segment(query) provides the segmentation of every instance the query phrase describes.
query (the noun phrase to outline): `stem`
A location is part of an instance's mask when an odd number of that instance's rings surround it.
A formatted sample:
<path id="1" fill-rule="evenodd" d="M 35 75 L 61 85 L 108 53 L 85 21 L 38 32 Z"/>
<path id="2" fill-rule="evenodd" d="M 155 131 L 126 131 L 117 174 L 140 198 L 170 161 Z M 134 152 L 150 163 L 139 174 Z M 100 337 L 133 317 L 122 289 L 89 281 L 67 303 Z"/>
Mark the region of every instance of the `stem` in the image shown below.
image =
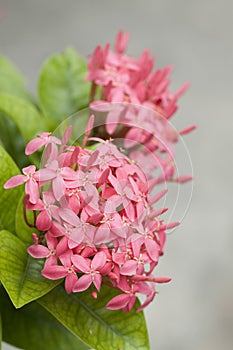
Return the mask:
<path id="1" fill-rule="evenodd" d="M 95 83 L 96 82 L 92 82 L 90 94 L 90 102 L 92 102 L 94 100 L 96 92 L 97 86 Z"/>
<path id="2" fill-rule="evenodd" d="M 29 223 L 29 222 L 27 218 L 26 204 L 27 200 L 27 196 L 26 195 L 23 199 L 23 215 L 25 223 L 31 228 L 36 228 L 35 224 L 36 220 L 36 214 L 33 210 L 34 219 L 34 223 L 33 224 Z"/>

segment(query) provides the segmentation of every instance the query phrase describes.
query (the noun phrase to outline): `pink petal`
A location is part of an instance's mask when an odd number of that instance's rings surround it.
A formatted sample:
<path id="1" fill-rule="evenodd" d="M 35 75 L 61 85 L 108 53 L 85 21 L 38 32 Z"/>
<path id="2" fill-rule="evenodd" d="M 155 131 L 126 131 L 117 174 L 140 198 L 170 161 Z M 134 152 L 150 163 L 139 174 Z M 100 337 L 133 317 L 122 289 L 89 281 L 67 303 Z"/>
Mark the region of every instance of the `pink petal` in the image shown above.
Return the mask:
<path id="1" fill-rule="evenodd" d="M 133 260 L 128 260 L 121 268 L 121 274 L 123 275 L 127 275 L 129 276 L 135 274 L 137 266 L 137 261 Z"/>
<path id="2" fill-rule="evenodd" d="M 95 286 L 98 291 L 99 293 L 100 291 L 102 281 L 102 277 L 101 274 L 95 274 L 93 283 L 94 283 Z"/>
<path id="3" fill-rule="evenodd" d="M 136 300 L 136 296 L 135 295 L 131 295 L 130 298 L 127 308 L 127 312 L 130 312 L 134 306 Z"/>
<path id="4" fill-rule="evenodd" d="M 111 299 L 106 306 L 106 308 L 111 309 L 109 310 L 114 310 L 121 309 L 127 306 L 129 302 L 130 296 L 129 294 L 121 294 Z"/>
<path id="5" fill-rule="evenodd" d="M 9 189 L 17 186 L 23 184 L 25 180 L 25 176 L 23 175 L 18 175 L 14 176 L 7 181 L 4 185 L 5 190 L 6 189 Z"/>
<path id="6" fill-rule="evenodd" d="M 53 266 L 57 265 L 57 257 L 55 255 L 52 255 L 48 256 L 45 262 L 44 267 L 44 268 L 49 266 Z"/>
<path id="7" fill-rule="evenodd" d="M 108 226 L 104 227 L 104 225 L 101 225 L 101 226 L 97 228 L 94 239 L 95 244 L 101 244 L 109 241 L 110 235 L 110 230 Z"/>
<path id="8" fill-rule="evenodd" d="M 109 134 L 112 135 L 116 129 L 119 121 L 119 111 L 115 110 L 113 110 L 108 113 L 106 121 L 106 129 Z"/>
<path id="9" fill-rule="evenodd" d="M 69 294 L 71 293 L 73 289 L 75 284 L 77 281 L 78 280 L 77 275 L 73 274 L 75 273 L 69 272 L 65 280 L 65 288 L 67 293 Z"/>
<path id="10" fill-rule="evenodd" d="M 187 127 L 179 132 L 180 135 L 184 135 L 196 129 L 196 126 L 194 125 L 190 125 L 192 126 Z"/>
<path id="11" fill-rule="evenodd" d="M 38 184 L 32 179 L 30 179 L 30 180 L 26 182 L 25 187 L 25 191 L 29 196 L 29 200 L 32 204 L 36 204 L 38 199 Z"/>
<path id="12" fill-rule="evenodd" d="M 92 261 L 92 265 L 95 270 L 98 270 L 104 266 L 106 262 L 106 256 L 104 252 L 102 251 L 100 252 L 98 252 L 94 257 Z"/>
<path id="13" fill-rule="evenodd" d="M 69 250 L 68 249 L 65 253 L 60 255 L 59 258 L 63 266 L 68 268 L 69 267 L 72 265 L 71 258 L 71 257 L 73 253 Z"/>
<path id="14" fill-rule="evenodd" d="M 81 276 L 75 284 L 73 288 L 73 292 L 80 292 L 85 290 L 88 289 L 92 282 L 92 278 L 91 274 L 87 274 L 89 275 L 85 275 Z"/>
<path id="15" fill-rule="evenodd" d="M 29 246 L 27 250 L 30 255 L 35 258 L 45 258 L 49 255 L 50 251 L 48 248 L 42 245 L 38 244 L 33 244 L 35 245 Z"/>
<path id="16" fill-rule="evenodd" d="M 159 254 L 159 247 L 157 243 L 153 240 L 148 238 L 145 239 L 145 244 L 149 257 L 155 262 L 159 261 L 158 260 Z"/>
<path id="17" fill-rule="evenodd" d="M 65 195 L 65 185 L 63 180 L 61 176 L 62 175 L 57 175 L 57 176 L 53 181 L 52 185 L 53 191 L 53 193 L 55 197 L 58 201 Z"/>
<path id="18" fill-rule="evenodd" d="M 85 135 L 88 136 L 89 136 L 93 128 L 94 124 L 94 120 L 95 118 L 93 114 L 92 114 L 89 119 L 88 123 L 85 130 Z"/>
<path id="19" fill-rule="evenodd" d="M 67 208 L 60 208 L 59 210 L 59 214 L 62 219 L 68 223 L 73 226 L 79 226 L 80 224 L 80 220 L 75 213 L 71 210 Z"/>
<path id="20" fill-rule="evenodd" d="M 63 226 L 56 222 L 52 222 L 52 224 L 50 228 L 50 233 L 55 237 L 64 236 L 65 234 L 65 228 Z"/>
<path id="21" fill-rule="evenodd" d="M 56 265 L 58 266 L 46 266 L 41 272 L 43 276 L 47 278 L 52 280 L 56 280 L 62 278 L 64 278 L 67 274 L 67 269 L 65 267 Z"/>
<path id="22" fill-rule="evenodd" d="M 134 222 L 135 218 L 135 209 L 133 205 L 130 201 L 124 200 L 123 204 L 124 206 L 124 208 L 128 218 L 130 219 L 130 221 Z"/>
<path id="23" fill-rule="evenodd" d="M 40 182 L 48 181 L 56 177 L 57 175 L 55 171 L 48 169 L 42 169 L 38 170 L 35 174 L 34 177 L 38 182 Z"/>
<path id="24" fill-rule="evenodd" d="M 150 204 L 154 204 L 160 200 L 168 191 L 168 189 L 165 189 L 161 191 L 153 196 L 153 197 L 148 200 L 150 200 Z"/>
<path id="25" fill-rule="evenodd" d="M 63 167 L 61 170 L 61 174 L 64 179 L 67 180 L 77 180 L 77 173 L 71 168 L 67 167 Z"/>
<path id="26" fill-rule="evenodd" d="M 84 232 L 80 230 L 72 230 L 72 232 L 70 234 L 69 238 L 69 242 L 68 244 L 70 249 L 72 249 L 78 245 L 83 242 L 84 236 Z M 72 242 L 70 242 L 71 240 Z M 73 242 L 73 244 L 71 243 Z"/>
<path id="27" fill-rule="evenodd" d="M 90 271 L 90 267 L 88 263 L 88 260 L 79 255 L 73 255 L 73 257 L 71 257 L 72 262 L 77 269 L 83 272 L 88 272 Z"/>
<path id="28" fill-rule="evenodd" d="M 156 292 L 154 291 L 152 292 L 148 295 L 146 300 L 145 301 L 137 310 L 137 312 L 140 312 L 141 311 L 152 302 L 156 294 Z"/>
<path id="29" fill-rule="evenodd" d="M 107 182 L 108 177 L 110 172 L 110 169 L 108 168 L 106 168 L 103 172 L 99 178 L 98 183 L 101 185 Z"/>
<path id="30" fill-rule="evenodd" d="M 57 238 L 56 238 L 53 236 L 48 232 L 47 234 L 46 232 L 46 238 L 47 246 L 51 249 L 55 250 L 57 246 L 58 242 Z"/>
<path id="31" fill-rule="evenodd" d="M 57 255 L 58 257 L 63 254 L 68 250 L 68 240 L 66 236 L 62 237 L 58 244 L 56 248 Z"/>
<path id="32" fill-rule="evenodd" d="M 32 140 L 27 144 L 25 151 L 25 154 L 28 155 L 32 154 L 37 151 L 40 147 L 44 146 L 47 142 L 45 139 L 40 138 L 36 138 Z"/>
<path id="33" fill-rule="evenodd" d="M 166 233 L 163 231 L 159 231 L 158 233 L 159 241 L 161 252 L 163 252 L 163 249 L 166 242 Z"/>
<path id="34" fill-rule="evenodd" d="M 193 180 L 193 177 L 188 175 L 184 175 L 180 176 L 174 179 L 174 181 L 178 182 L 179 183 L 183 183 Z"/>
<path id="35" fill-rule="evenodd" d="M 97 151 L 93 152 L 89 158 L 87 164 L 88 167 L 93 166 L 96 161 L 99 155 L 98 149 Z"/>
<path id="36" fill-rule="evenodd" d="M 140 144 L 142 140 L 139 139 L 139 135 L 141 134 L 141 129 L 134 127 L 132 127 L 127 133 L 124 140 L 124 144 L 125 148 L 130 148 L 139 145 L 139 142 Z"/>
<path id="37" fill-rule="evenodd" d="M 110 110 L 112 106 L 111 103 L 106 102 L 101 100 L 96 100 L 92 102 L 91 102 L 89 107 L 94 110 L 97 111 L 101 112 L 105 112 L 109 111 L 109 108 Z"/>
<path id="38" fill-rule="evenodd" d="M 46 211 L 47 210 L 43 210 L 38 216 L 36 220 L 36 226 L 38 230 L 43 231 L 47 231 L 51 227 L 52 221 L 50 217 Z"/>
<path id="39" fill-rule="evenodd" d="M 107 214 L 111 214 L 116 212 L 116 208 L 122 203 L 122 199 L 118 195 L 114 195 L 110 197 L 107 201 L 105 205 L 105 213 Z"/>
<path id="40" fill-rule="evenodd" d="M 65 131 L 62 138 L 62 144 L 65 145 L 66 145 L 70 137 L 72 130 L 72 125 L 69 125 Z"/>

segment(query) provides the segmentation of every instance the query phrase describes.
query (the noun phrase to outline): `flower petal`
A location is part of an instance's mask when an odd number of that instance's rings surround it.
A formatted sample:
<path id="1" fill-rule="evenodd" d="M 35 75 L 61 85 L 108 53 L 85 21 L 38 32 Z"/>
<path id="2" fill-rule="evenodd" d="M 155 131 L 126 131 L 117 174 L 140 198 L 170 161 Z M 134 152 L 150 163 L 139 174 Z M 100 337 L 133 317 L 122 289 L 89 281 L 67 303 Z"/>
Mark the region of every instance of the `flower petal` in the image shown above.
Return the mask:
<path id="1" fill-rule="evenodd" d="M 100 291 L 102 281 L 102 277 L 101 274 L 95 274 L 93 282 L 95 286 L 98 291 L 99 293 Z"/>
<path id="2" fill-rule="evenodd" d="M 88 289 L 92 282 L 92 278 L 91 274 L 87 274 L 89 275 L 85 275 L 81 276 L 75 284 L 73 288 L 73 292 L 80 292 L 85 290 Z"/>
<path id="3" fill-rule="evenodd" d="M 127 306 L 129 302 L 130 296 L 129 294 L 121 294 L 111 299 L 106 306 L 107 309 L 114 310 L 121 309 Z"/>
<path id="4" fill-rule="evenodd" d="M 25 154 L 28 155 L 32 154 L 37 151 L 40 147 L 44 146 L 47 142 L 46 139 L 40 138 L 36 138 L 32 140 L 27 144 L 25 151 Z"/>
<path id="5" fill-rule="evenodd" d="M 9 189 L 20 185 L 24 183 L 25 179 L 25 176 L 23 175 L 18 175 L 14 176 L 7 181 L 4 185 L 5 190 L 6 189 Z"/>
<path id="6" fill-rule="evenodd" d="M 65 267 L 56 265 L 57 266 L 45 266 L 43 270 L 41 272 L 43 276 L 49 279 L 54 280 L 60 279 L 65 277 L 67 274 L 67 269 Z"/>
<path id="7" fill-rule="evenodd" d="M 35 245 L 29 246 L 27 250 L 30 255 L 35 258 L 45 258 L 49 255 L 50 251 L 48 248 L 42 245 L 38 244 L 33 244 Z"/>
<path id="8" fill-rule="evenodd" d="M 90 271 L 90 267 L 88 263 L 88 260 L 79 255 L 73 255 L 73 257 L 71 257 L 72 262 L 77 269 L 83 272 L 88 272 Z"/>
<path id="9" fill-rule="evenodd" d="M 129 260 L 122 266 L 121 270 L 121 274 L 123 275 L 127 275 L 129 276 L 135 274 L 137 266 L 137 261 L 133 260 Z"/>
<path id="10" fill-rule="evenodd" d="M 67 293 L 70 294 L 72 291 L 74 287 L 74 286 L 78 279 L 77 275 L 71 272 L 69 272 L 65 280 L 65 288 Z"/>
<path id="11" fill-rule="evenodd" d="M 102 251 L 100 252 L 98 252 L 94 257 L 92 261 L 92 265 L 95 270 L 98 270 L 104 266 L 106 262 L 106 256 L 104 252 Z"/>

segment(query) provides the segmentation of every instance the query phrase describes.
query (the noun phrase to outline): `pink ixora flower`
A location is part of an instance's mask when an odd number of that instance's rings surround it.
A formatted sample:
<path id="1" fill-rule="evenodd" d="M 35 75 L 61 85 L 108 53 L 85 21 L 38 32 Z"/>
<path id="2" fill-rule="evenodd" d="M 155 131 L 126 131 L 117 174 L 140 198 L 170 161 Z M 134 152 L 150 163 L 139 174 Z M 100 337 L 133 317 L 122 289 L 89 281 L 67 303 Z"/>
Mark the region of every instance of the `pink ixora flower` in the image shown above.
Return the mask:
<path id="1" fill-rule="evenodd" d="M 75 284 L 73 288 L 73 292 L 78 292 L 86 290 L 93 283 L 98 291 L 100 291 L 101 284 L 102 280 L 102 276 L 100 272 L 100 269 L 105 265 L 106 261 L 106 256 L 104 252 L 102 251 L 103 252 L 98 252 L 91 261 L 88 259 L 83 258 L 81 255 L 73 255 L 72 260 L 73 263 L 75 267 L 79 270 L 84 273 L 78 280 Z"/>
<path id="2" fill-rule="evenodd" d="M 167 181 L 175 181 L 174 150 L 174 144 L 179 140 L 179 136 L 191 131 L 196 127 L 192 126 L 185 129 L 180 134 L 173 129 L 168 121 L 178 109 L 178 100 L 183 93 L 188 89 L 190 83 L 186 83 L 174 93 L 170 91 L 170 86 L 171 80 L 169 76 L 172 70 L 171 65 L 154 71 L 154 57 L 150 55 L 148 50 L 145 50 L 137 60 L 132 57 L 125 54 L 127 44 L 130 34 L 119 31 L 113 51 L 108 44 L 104 50 L 99 46 L 89 58 L 88 73 L 87 80 L 92 81 L 92 95 L 90 107 L 93 110 L 99 112 L 106 112 L 106 138 L 110 134 L 113 138 L 117 138 L 122 135 L 125 139 L 124 146 L 128 149 L 129 155 L 136 145 L 139 149 L 137 158 L 141 164 L 146 157 L 145 164 L 150 164 L 149 157 L 151 158 L 150 153 L 155 153 L 160 160 L 161 170 L 163 174 L 159 177 L 158 181 L 162 182 Z M 101 64 L 98 66 L 94 64 L 97 52 L 102 53 L 101 58 Z M 94 97 L 98 86 L 101 90 L 101 99 Z M 163 159 L 160 153 L 167 154 L 167 159 Z M 143 144 L 143 151 L 139 146 Z M 160 128 L 163 124 L 163 130 Z"/>
<path id="3" fill-rule="evenodd" d="M 37 150 L 43 146 L 47 145 L 51 145 L 53 149 L 55 146 L 56 148 L 56 144 L 61 144 L 61 140 L 53 136 L 51 136 L 51 133 L 45 132 L 42 133 L 37 135 L 37 138 L 34 139 L 30 141 L 27 145 L 25 150 L 25 154 L 28 155 L 32 154 L 37 151 Z"/>
<path id="4" fill-rule="evenodd" d="M 89 290 L 94 298 L 98 297 L 102 284 L 106 284 L 116 290 L 116 295 L 107 303 L 106 308 L 113 310 L 121 309 L 128 312 L 133 309 L 138 296 L 143 296 L 144 300 L 138 311 L 146 307 L 156 296 L 156 284 L 170 282 L 170 278 L 153 276 L 154 272 L 164 251 L 167 230 L 174 227 L 179 223 L 166 223 L 161 217 L 168 209 L 158 205 L 159 199 L 168 192 L 166 188 L 161 191 L 158 185 L 167 181 L 183 183 L 191 179 L 188 175 L 177 176 L 175 170 L 175 150 L 174 145 L 179 139 L 179 135 L 183 135 L 194 129 L 193 125 L 177 133 L 167 120 L 176 112 L 178 99 L 187 88 L 187 84 L 173 94 L 170 90 L 170 66 L 154 71 L 154 59 L 146 49 L 137 60 L 125 54 L 129 35 L 120 31 L 113 51 L 108 44 L 103 48 L 98 46 L 89 59 L 87 80 L 92 81 L 90 109 L 105 113 L 106 128 L 99 127 L 91 114 L 84 133 L 82 144 L 70 145 L 71 133 L 75 133 L 70 124 L 60 139 L 47 132 L 41 133 L 26 146 L 26 154 L 29 155 L 43 147 L 44 151 L 40 169 L 36 170 L 34 165 L 24 168 L 21 175 L 14 176 L 5 183 L 4 188 L 9 189 L 25 183 L 25 210 L 31 210 L 34 215 L 35 227 L 39 232 L 38 236 L 33 232 L 32 243 L 27 252 L 35 259 L 44 259 L 44 265 L 41 272 L 44 277 L 51 280 L 64 279 L 66 293 L 77 293 Z"/>
<path id="5" fill-rule="evenodd" d="M 38 193 L 38 172 L 36 176 L 36 167 L 33 165 L 31 165 L 27 167 L 22 169 L 23 175 L 17 175 L 11 178 L 4 184 L 4 188 L 6 189 L 10 189 L 11 188 L 16 187 L 22 184 L 25 184 L 25 191 L 29 198 L 29 201 L 34 204 L 37 202 L 39 196 Z"/>

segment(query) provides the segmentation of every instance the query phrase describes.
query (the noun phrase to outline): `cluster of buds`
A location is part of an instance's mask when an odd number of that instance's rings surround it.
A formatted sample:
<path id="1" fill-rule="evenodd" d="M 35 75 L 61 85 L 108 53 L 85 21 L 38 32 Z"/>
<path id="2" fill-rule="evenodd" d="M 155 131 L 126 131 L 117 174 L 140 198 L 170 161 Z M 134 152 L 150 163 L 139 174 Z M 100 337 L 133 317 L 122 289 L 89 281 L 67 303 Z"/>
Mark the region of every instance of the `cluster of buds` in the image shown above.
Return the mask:
<path id="1" fill-rule="evenodd" d="M 187 133 L 193 130 L 195 126 L 190 126 L 179 132 L 174 129 L 168 121 L 178 108 L 177 103 L 179 98 L 188 88 L 189 84 L 185 83 L 177 92 L 173 93 L 169 91 L 170 80 L 169 75 L 171 71 L 172 67 L 168 66 L 163 69 L 159 69 L 153 72 L 154 64 L 154 57 L 150 57 L 148 50 L 145 50 L 137 60 L 134 58 L 125 54 L 127 44 L 129 37 L 128 33 L 119 32 L 115 45 L 114 50 L 110 50 L 110 45 L 108 44 L 103 48 L 99 45 L 89 59 L 87 80 L 92 82 L 91 101 L 90 107 L 94 111 L 107 113 L 105 124 L 105 133 L 99 134 L 104 138 L 111 136 L 114 138 L 124 135 L 125 139 L 124 147 L 128 150 L 130 158 L 138 162 L 142 168 L 147 168 L 148 174 L 159 168 L 162 172 L 157 179 L 157 183 L 169 181 L 184 182 L 190 180 L 190 176 L 185 176 L 177 177 L 174 161 L 174 144 L 179 140 L 179 136 Z M 132 151 L 136 142 L 143 145 L 143 150 Z M 100 88 L 101 94 L 100 100 L 98 94 Z"/>
<path id="2" fill-rule="evenodd" d="M 33 165 L 23 169 L 23 174 L 15 176 L 7 181 L 5 185 L 6 190 L 25 183 L 25 209 L 34 211 L 36 217 L 35 226 L 40 234 L 32 234 L 34 242 L 28 249 L 28 253 L 35 258 L 45 258 L 45 262 L 42 272 L 43 277 L 54 280 L 65 278 L 65 288 L 67 293 L 80 292 L 90 288 L 92 295 L 96 297 L 101 288 L 101 284 L 104 283 L 120 290 L 120 294 L 108 302 L 107 308 L 130 311 L 134 305 L 137 293 L 145 295 L 145 301 L 140 310 L 146 306 L 155 296 L 155 283 L 168 282 L 170 278 L 154 277 L 152 273 L 163 253 L 167 228 L 174 227 L 177 223 L 166 224 L 159 217 L 167 208 L 154 208 L 157 201 L 164 195 L 166 190 L 151 196 L 153 186 L 149 185 L 147 178 L 142 169 L 125 154 L 114 145 L 113 141 L 94 138 L 89 136 L 93 126 L 94 119 L 92 115 L 87 126 L 82 147 L 67 144 L 73 127 L 68 127 L 61 140 L 47 133 L 41 133 L 37 138 L 30 141 L 26 148 L 26 155 L 32 154 L 42 146 L 45 146 L 43 165 L 38 171 Z M 92 147 L 87 147 L 88 140 L 92 141 Z"/>

